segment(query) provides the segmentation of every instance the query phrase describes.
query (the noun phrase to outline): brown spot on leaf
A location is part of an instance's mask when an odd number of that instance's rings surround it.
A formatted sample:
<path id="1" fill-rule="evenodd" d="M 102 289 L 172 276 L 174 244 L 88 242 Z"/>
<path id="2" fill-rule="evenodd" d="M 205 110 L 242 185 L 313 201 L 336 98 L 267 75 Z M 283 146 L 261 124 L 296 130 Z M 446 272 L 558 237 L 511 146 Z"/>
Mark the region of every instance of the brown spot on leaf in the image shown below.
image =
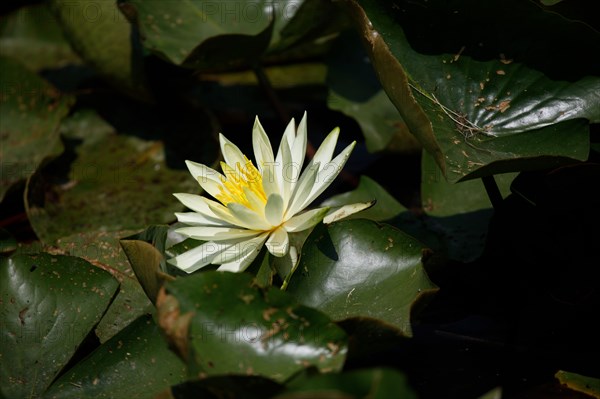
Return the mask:
<path id="1" fill-rule="evenodd" d="M 188 347 L 189 341 L 188 337 L 189 325 L 195 312 L 190 312 L 183 314 L 180 313 L 179 303 L 175 297 L 166 293 L 164 287 L 161 287 L 158 294 L 156 303 L 158 318 L 158 323 L 165 333 L 170 344 L 178 351 L 180 356 L 186 361 L 188 356 Z"/>

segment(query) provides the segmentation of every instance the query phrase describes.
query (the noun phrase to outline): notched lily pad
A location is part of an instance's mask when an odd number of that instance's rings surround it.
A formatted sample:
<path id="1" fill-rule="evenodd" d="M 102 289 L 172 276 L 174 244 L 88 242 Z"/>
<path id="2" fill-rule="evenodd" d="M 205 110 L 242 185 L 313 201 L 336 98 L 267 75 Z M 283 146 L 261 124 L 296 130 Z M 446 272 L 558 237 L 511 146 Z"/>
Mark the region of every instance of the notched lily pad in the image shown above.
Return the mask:
<path id="1" fill-rule="evenodd" d="M 190 375 L 203 377 L 227 374 L 264 376 L 280 382 L 306 367 L 313 366 L 324 372 L 341 370 L 346 352 L 346 334 L 321 312 L 298 304 L 290 295 L 276 288 L 263 289 L 255 285 L 251 275 L 244 273 L 233 273 L 209 271 L 181 278 L 164 285 L 157 302 L 159 323 L 182 358 L 186 361 Z"/>
<path id="2" fill-rule="evenodd" d="M 186 376 L 185 366 L 175 354 L 169 350 L 159 329 L 150 316 L 143 315 L 102 345 L 53 383 L 44 397 L 48 399 L 86 399 L 98 398 L 115 399 L 122 398 L 151 399 L 167 387 L 184 381 Z"/>
<path id="3" fill-rule="evenodd" d="M 421 296 L 435 291 L 436 287 L 429 279 L 423 267 L 423 245 L 412 237 L 390 226 L 366 220 L 358 219 L 317 226 L 304 245 L 299 266 L 291 280 L 288 291 L 305 305 L 317 308 L 336 320 L 341 320 L 358 317 L 378 319 L 396 328 L 399 333 L 410 337 L 412 333 L 410 319 L 412 306 Z"/>
<path id="4" fill-rule="evenodd" d="M 2 144 L 0 148 L 0 157 L 2 164 L 0 170 L 0 201 L 9 188 L 18 181 L 24 181 L 36 171 L 47 158 L 58 155 L 62 150 L 62 146 L 59 140 L 58 127 L 61 121 L 67 114 L 74 101 L 72 96 L 62 94 L 50 84 L 14 60 L 0 55 L 0 140 Z"/>
<path id="5" fill-rule="evenodd" d="M 36 255 L 18 255 L 0 259 L 0 299 L 2 306 L 0 317 L 1 331 L 0 364 L 1 392 L 8 397 L 37 397 L 42 394 L 70 359 L 85 338 L 100 320 L 117 292 L 119 283 L 108 273 L 79 258 L 41 253 Z"/>

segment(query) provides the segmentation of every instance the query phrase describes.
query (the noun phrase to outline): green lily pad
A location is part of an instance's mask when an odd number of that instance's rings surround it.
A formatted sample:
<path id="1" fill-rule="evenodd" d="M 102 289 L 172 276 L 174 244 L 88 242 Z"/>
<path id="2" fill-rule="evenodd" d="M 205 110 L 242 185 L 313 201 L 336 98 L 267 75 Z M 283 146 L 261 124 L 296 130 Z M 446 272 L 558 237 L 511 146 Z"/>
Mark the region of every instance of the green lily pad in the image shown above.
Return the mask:
<path id="1" fill-rule="evenodd" d="M 0 315 L 2 345 L 0 349 L 0 377 L 3 382 L 0 389 L 6 397 L 37 397 L 42 394 L 71 358 L 84 339 L 99 321 L 113 299 L 119 284 L 110 274 L 79 258 L 41 253 L 37 255 L 18 255 L 0 259 L 0 289 L 2 308 Z"/>
<path id="2" fill-rule="evenodd" d="M 120 238 L 133 233 L 130 231 L 121 231 L 117 232 L 99 232 L 81 233 L 58 239 L 56 246 L 71 255 L 81 257 L 112 274 L 114 278 L 120 282 L 119 292 L 95 330 L 96 334 L 102 343 L 106 341 L 143 314 L 154 313 L 154 308 L 137 279 L 119 243 Z"/>
<path id="3" fill-rule="evenodd" d="M 62 147 L 59 140 L 58 127 L 61 121 L 68 113 L 73 101 L 73 97 L 61 94 L 51 85 L 16 61 L 0 55 L 0 139 L 3 143 L 0 147 L 0 156 L 2 163 L 0 170 L 0 202 L 12 184 L 25 180 L 34 173 L 47 158 L 60 154 Z"/>
<path id="4" fill-rule="evenodd" d="M 202 377 L 229 374 L 263 376 L 280 382 L 306 367 L 313 366 L 323 371 L 339 371 L 343 365 L 347 345 L 345 332 L 321 312 L 298 304 L 292 296 L 276 288 L 262 289 L 255 285 L 251 275 L 244 273 L 233 273 L 209 271 L 177 279 L 165 284 L 164 294 L 160 295 L 157 304 L 160 324 L 179 353 L 187 362 L 190 375 Z"/>
<path id="5" fill-rule="evenodd" d="M 272 31 L 271 14 L 268 10 L 271 3 L 265 0 L 230 2 L 206 2 L 195 0 L 180 2 L 167 2 L 160 0 L 129 0 L 120 2 L 120 7 L 123 12 L 138 28 L 143 39 L 144 46 L 149 50 L 176 64 L 197 68 L 214 67 L 220 68 L 251 64 L 268 48 Z"/>
<path id="6" fill-rule="evenodd" d="M 374 180 L 365 175 L 361 175 L 358 187 L 350 192 L 335 195 L 324 201 L 320 206 L 326 206 L 335 207 L 355 203 L 367 202 L 373 200 L 377 201 L 372 207 L 366 210 L 350 216 L 346 219 L 364 218 L 379 221 L 389 220 L 398 215 L 407 209 L 401 204 L 381 186 Z"/>
<path id="7" fill-rule="evenodd" d="M 104 398 L 118 399 L 143 398 L 151 399 L 167 387 L 184 381 L 186 376 L 185 364 L 167 347 L 160 330 L 149 316 L 142 316 L 98 348 L 83 360 L 78 363 L 51 385 L 44 397 L 48 399 L 59 399 L 74 398 L 81 399 Z"/>
<path id="8" fill-rule="evenodd" d="M 398 152 L 412 152 L 420 150 L 420 144 L 410 132 L 398 111 L 381 86 L 365 51 L 362 47 L 358 35 L 348 32 L 343 32 L 333 45 L 327 59 L 328 68 L 327 81 L 329 92 L 327 102 L 329 108 L 340 111 L 356 120 L 359 124 L 365 138 L 365 142 L 368 152 L 374 152 L 381 151 L 386 149 Z M 355 78 L 360 75 L 360 79 Z"/>
<path id="9" fill-rule="evenodd" d="M 286 386 L 285 391 L 272 399 L 297 398 L 361 398 L 384 399 L 391 398 L 416 399 L 417 395 L 411 387 L 406 376 L 397 370 L 381 368 L 354 370 L 337 374 L 317 375 L 302 375 L 291 380 Z"/>
<path id="10" fill-rule="evenodd" d="M 299 266 L 289 284 L 288 291 L 305 305 L 319 309 L 335 320 L 343 320 L 351 318 L 368 318 L 379 319 L 392 326 L 406 336 L 411 336 L 412 332 L 410 321 L 411 309 L 413 305 L 421 295 L 434 291 L 436 287 L 429 279 L 424 270 L 422 261 L 424 248 L 422 244 L 410 236 L 390 226 L 367 220 L 355 219 L 324 225 L 318 225 L 308 238 L 303 248 Z"/>
<path id="11" fill-rule="evenodd" d="M 66 37 L 72 46 L 86 63 L 91 66 L 102 76 L 120 90 L 136 98 L 147 101 L 153 98 L 145 86 L 145 78 L 143 70 L 142 53 L 131 26 L 118 8 L 115 0 L 82 0 L 75 3 L 69 0 L 51 0 L 48 4 L 51 11 L 62 28 Z"/>
<path id="12" fill-rule="evenodd" d="M 81 64 L 81 60 L 73 51 L 70 45 L 66 40 L 62 30 L 48 9 L 47 4 L 34 4 L 34 5 L 22 7 L 8 15 L 4 16 L 0 21 L 0 56 L 6 56 L 17 60 L 31 70 L 37 71 L 48 68 L 58 68 L 71 64 Z"/>
<path id="13" fill-rule="evenodd" d="M 422 176 L 421 195 L 424 211 L 431 216 L 448 216 L 475 211 L 492 207 L 490 200 L 483 183 L 480 179 L 475 179 L 454 184 L 449 182 L 444 178 L 432 157 L 427 153 L 423 151 L 421 171 Z M 517 175 L 517 173 L 506 173 L 508 174 L 495 175 L 494 179 L 503 198 L 510 194 L 510 187 L 511 183 Z"/>
<path id="14" fill-rule="evenodd" d="M 566 161 L 586 160 L 589 149 L 589 128 L 586 120 L 600 121 L 600 100 L 596 94 L 600 89 L 600 76 L 581 77 L 575 81 L 553 79 L 528 64 L 527 53 L 518 48 L 514 51 L 523 58 L 514 60 L 501 55 L 502 48 L 489 48 L 479 51 L 468 35 L 460 36 L 464 29 L 450 36 L 438 27 L 431 29 L 415 6 L 406 5 L 412 14 L 398 6 L 374 1 L 348 1 L 344 3 L 358 25 L 383 87 L 404 118 L 410 130 L 433 156 L 447 178 L 453 182 L 487 175 L 542 167 Z M 580 26 L 546 14 L 532 3 L 513 2 L 518 12 L 502 2 L 471 2 L 447 8 L 437 1 L 424 9 L 433 10 L 458 24 L 457 19 L 473 15 L 461 23 L 474 30 L 469 24 L 485 11 L 485 16 L 509 13 L 496 28 L 531 25 L 514 17 L 547 22 L 543 27 L 555 31 L 557 26 L 564 27 L 567 37 L 584 35 L 586 44 L 600 43 L 600 35 L 592 31 L 579 32 Z M 435 42 L 431 37 L 446 36 L 441 44 L 457 43 L 453 53 L 429 47 L 417 53 L 405 33 L 408 29 L 414 38 L 420 34 Z M 515 32 L 511 31 L 493 36 L 508 37 Z M 511 41 L 503 41 L 501 45 L 508 45 Z M 465 51 L 467 40 L 471 46 Z"/>
<path id="15" fill-rule="evenodd" d="M 174 212 L 183 210 L 182 206 L 173 200 L 171 193 L 178 192 L 193 192 L 198 190 L 198 186 L 187 171 L 170 169 L 165 164 L 162 142 L 155 141 L 145 141 L 137 138 L 110 134 L 101 139 L 95 138 L 74 148 L 77 157 L 70 167 L 69 182 L 58 185 L 49 185 L 42 174 L 37 174 L 28 181 L 26 200 L 28 217 L 38 237 L 43 241 L 53 243 L 56 239 L 79 232 L 92 231 L 113 231 L 135 229 L 141 229 L 150 224 L 167 223 L 174 219 Z"/>
<path id="16" fill-rule="evenodd" d="M 557 378 L 561 384 L 565 385 L 571 389 L 575 391 L 581 392 L 589 395 L 596 398 L 600 397 L 600 379 L 587 376 L 571 372 L 560 370 L 555 374 L 555 378 Z"/>

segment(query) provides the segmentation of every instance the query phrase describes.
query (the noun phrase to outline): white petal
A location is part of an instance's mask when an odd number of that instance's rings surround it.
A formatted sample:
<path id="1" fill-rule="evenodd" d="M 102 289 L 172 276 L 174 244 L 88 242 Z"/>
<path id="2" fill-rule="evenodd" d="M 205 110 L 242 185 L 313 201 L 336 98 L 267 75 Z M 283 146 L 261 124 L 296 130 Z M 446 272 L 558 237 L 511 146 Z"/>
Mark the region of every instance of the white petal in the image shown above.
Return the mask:
<path id="1" fill-rule="evenodd" d="M 284 207 L 286 207 L 289 201 L 291 194 L 291 188 L 293 176 L 295 169 L 301 166 L 294 165 L 291 156 L 290 148 L 287 141 L 284 136 L 281 142 L 275 165 L 275 174 L 279 188 L 279 192 L 282 197 L 284 203 Z"/>
<path id="2" fill-rule="evenodd" d="M 320 163 L 321 169 L 325 167 L 331 160 L 336 146 L 339 135 L 339 128 L 336 127 L 332 130 L 321 144 L 315 153 L 308 166 L 309 167 L 316 163 Z"/>
<path id="3" fill-rule="evenodd" d="M 271 233 L 266 243 L 267 248 L 271 254 L 277 257 L 281 257 L 286 255 L 288 251 L 289 247 L 289 237 L 287 232 L 284 228 L 280 227 Z"/>
<path id="4" fill-rule="evenodd" d="M 288 147 L 292 147 L 293 143 L 296 133 L 295 123 L 295 119 L 293 118 L 292 118 L 286 127 L 282 137 L 282 141 L 284 141 L 287 143 Z"/>
<path id="5" fill-rule="evenodd" d="M 291 201 L 285 213 L 285 218 L 291 217 L 303 209 L 302 207 L 311 193 L 316 182 L 321 164 L 317 163 L 306 169 L 300 178 L 300 180 L 295 188 Z"/>
<path id="6" fill-rule="evenodd" d="M 269 164 L 265 164 L 265 166 L 262 172 L 262 179 L 263 189 L 267 197 L 272 194 L 280 192 L 277 174 L 275 162 Z"/>
<path id="7" fill-rule="evenodd" d="M 319 208 L 307 211 L 301 214 L 295 216 L 285 222 L 283 226 L 287 232 L 297 232 L 305 230 L 317 224 L 322 220 L 329 210 L 329 207 Z"/>
<path id="8" fill-rule="evenodd" d="M 274 156 L 272 148 L 270 141 L 259 120 L 256 116 L 253 128 L 253 134 L 252 138 L 254 154 L 258 169 L 262 174 L 265 164 L 267 168 L 274 163 Z"/>
<path id="9" fill-rule="evenodd" d="M 233 217 L 230 211 L 220 203 L 198 195 L 183 193 L 175 193 L 174 196 L 187 207 L 206 216 L 221 220 L 226 223 L 243 227 L 237 219 Z"/>
<path id="10" fill-rule="evenodd" d="M 220 241 L 254 237 L 262 232 L 259 231 L 219 226 L 216 227 L 212 226 L 196 226 L 192 227 L 185 227 L 176 229 L 175 232 L 182 234 L 194 239 L 209 241 Z"/>
<path id="11" fill-rule="evenodd" d="M 314 185 L 310 194 L 303 204 L 297 211 L 301 211 L 313 201 L 332 183 L 343 168 L 351 153 L 356 143 L 357 142 L 353 142 L 345 148 L 340 154 L 326 165 L 320 168 L 321 170 L 318 175 Z"/>
<path id="12" fill-rule="evenodd" d="M 224 177 L 221 173 L 205 165 L 198 163 L 192 161 L 186 160 L 186 164 L 191 174 L 198 182 L 204 190 L 214 197 L 220 192 L 221 182 Z"/>
<path id="13" fill-rule="evenodd" d="M 375 200 L 367 202 L 350 204 L 342 206 L 332 211 L 323 218 L 323 223 L 328 224 L 340 220 L 349 216 L 353 214 L 367 209 L 373 206 L 376 202 Z"/>
<path id="14" fill-rule="evenodd" d="M 245 269 L 249 266 L 259 253 L 269 233 L 265 233 L 255 238 L 241 243 L 239 243 L 240 251 L 237 257 L 232 260 L 222 263 L 220 267 L 216 270 L 220 271 L 239 272 L 246 270 Z"/>
<path id="15" fill-rule="evenodd" d="M 303 166 L 307 143 L 307 116 L 306 111 L 298 127 L 296 136 L 291 147 L 291 154 L 293 163 L 300 168 Z"/>
<path id="16" fill-rule="evenodd" d="M 218 254 L 224 251 L 229 247 L 233 245 L 232 243 L 224 243 L 206 242 L 199 246 L 168 260 L 167 262 L 188 273 L 191 273 L 211 263 Z"/>
<path id="17" fill-rule="evenodd" d="M 244 187 L 244 191 L 246 198 L 250 204 L 250 208 L 258 214 L 262 216 L 264 213 L 265 203 L 263 199 L 258 196 L 255 192 L 246 187 Z"/>
<path id="18" fill-rule="evenodd" d="M 219 136 L 221 150 L 226 163 L 232 168 L 236 170 L 236 164 L 239 164 L 242 168 L 246 165 L 246 160 L 244 155 L 238 147 L 230 141 L 221 133 Z"/>
<path id="19" fill-rule="evenodd" d="M 184 223 L 190 225 L 215 226 L 227 226 L 231 225 L 228 222 L 196 212 L 185 212 L 181 213 L 174 213 L 180 223 Z"/>
<path id="20" fill-rule="evenodd" d="M 283 198 L 277 193 L 269 195 L 265 209 L 265 216 L 267 220 L 272 226 L 276 226 L 280 225 L 282 221 L 284 208 L 283 205 Z"/>
<path id="21" fill-rule="evenodd" d="M 184 205 L 188 208 L 196 212 L 198 212 L 208 216 L 215 216 L 209 206 L 207 201 L 211 201 L 199 195 L 184 193 L 174 193 L 173 195 Z"/>
<path id="22" fill-rule="evenodd" d="M 265 219 L 263 215 L 256 212 L 240 204 L 234 203 L 228 203 L 228 209 L 231 213 L 237 222 L 236 224 L 243 227 L 254 230 L 267 230 L 271 228 L 271 226 Z"/>

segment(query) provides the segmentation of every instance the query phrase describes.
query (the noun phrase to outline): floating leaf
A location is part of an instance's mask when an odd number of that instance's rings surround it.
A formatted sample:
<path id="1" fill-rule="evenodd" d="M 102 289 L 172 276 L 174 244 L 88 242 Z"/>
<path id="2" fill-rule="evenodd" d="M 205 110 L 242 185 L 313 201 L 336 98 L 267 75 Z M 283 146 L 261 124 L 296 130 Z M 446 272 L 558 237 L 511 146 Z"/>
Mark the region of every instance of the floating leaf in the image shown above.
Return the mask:
<path id="1" fill-rule="evenodd" d="M 394 327 L 405 336 L 411 336 L 410 312 L 413 305 L 420 296 L 436 289 L 424 271 L 422 260 L 424 247 L 417 240 L 390 226 L 366 220 L 355 219 L 326 225 L 318 225 L 308 238 L 303 248 L 299 266 L 291 280 L 288 291 L 304 304 L 321 310 L 335 320 L 362 317 L 379 319 Z"/>
<path id="2" fill-rule="evenodd" d="M 142 58 L 142 54 L 135 36 L 129 23 L 119 10 L 114 0 L 85 0 L 74 2 L 67 0 L 51 0 L 48 4 L 72 46 L 86 63 L 95 68 L 99 74 L 124 92 L 136 98 L 144 100 L 151 100 L 151 95 L 145 86 Z"/>
<path id="3" fill-rule="evenodd" d="M 581 392 L 587 394 L 596 398 L 600 398 L 600 379 L 587 376 L 571 372 L 560 370 L 555 374 L 555 378 L 557 378 L 561 384 L 565 385 L 571 389 L 575 391 Z"/>
<path id="4" fill-rule="evenodd" d="M 99 232 L 81 233 L 58 239 L 56 246 L 71 255 L 81 257 L 111 273 L 121 284 L 117 295 L 104 316 L 96 328 L 96 334 L 101 342 L 105 342 L 140 316 L 154 311 L 152 304 L 148 299 L 138 281 L 124 253 L 119 244 L 119 238 L 131 234 L 131 231 L 121 231 L 117 232 Z"/>
<path id="5" fill-rule="evenodd" d="M 192 66 L 196 68 L 237 66 L 250 63 L 261 55 L 269 45 L 272 29 L 270 8 L 273 3 L 265 0 L 255 1 L 241 1 L 233 3 L 207 2 L 196 0 L 181 2 L 167 2 L 160 0 L 129 0 L 120 2 L 120 7 L 128 18 L 136 24 L 142 36 L 144 46 L 151 51 L 178 65 Z"/>
<path id="6" fill-rule="evenodd" d="M 282 381 L 306 367 L 314 366 L 323 371 L 338 371 L 342 367 L 346 352 L 346 334 L 326 316 L 319 311 L 297 304 L 293 297 L 276 288 L 263 289 L 256 286 L 250 274 L 208 271 L 177 279 L 167 283 L 157 302 L 160 324 L 179 353 L 187 362 L 190 374 L 196 376 L 212 376 L 225 374 L 256 375 Z"/>
<path id="7" fill-rule="evenodd" d="M 529 2 L 513 2 L 511 8 L 500 2 L 469 2 L 459 5 L 448 6 L 436 1 L 419 11 L 414 5 L 393 6 L 374 1 L 345 1 L 359 27 L 380 80 L 410 129 L 433 156 L 445 175 L 453 182 L 487 175 L 546 166 L 561 162 L 586 159 L 589 151 L 589 130 L 587 122 L 600 120 L 600 76 L 580 77 L 577 81 L 555 80 L 526 64 L 526 52 L 522 51 L 523 60 L 508 59 L 500 55 L 502 48 L 486 48 L 478 52 L 475 40 L 484 40 L 463 35 L 464 28 L 441 40 L 434 39 L 447 34 L 439 27 L 430 30 L 429 23 L 421 23 L 422 13 L 428 10 L 444 15 L 457 26 L 468 26 L 471 33 L 479 16 L 509 12 L 499 29 L 529 26 L 528 22 L 506 24 L 519 15 L 547 22 L 542 28 L 556 31 L 556 26 L 566 27 L 568 37 L 582 35 L 592 45 L 600 42 L 600 35 L 594 32 L 581 33 L 580 25 L 567 23 L 558 16 L 539 15 L 543 11 Z M 407 29 L 414 36 L 430 38 L 422 46 L 427 54 L 417 52 L 407 38 Z M 430 48 L 437 40 L 446 45 L 444 49 Z M 454 53 L 446 53 L 449 42 L 455 44 Z M 502 38 L 515 34 L 502 31 Z M 506 46 L 518 40 L 501 42 Z"/>
<path id="8" fill-rule="evenodd" d="M 137 319 L 69 370 L 50 386 L 44 398 L 51 399 L 61 399 L 72 398 L 77 399 L 108 398 L 112 399 L 155 398 L 158 393 L 171 385 L 182 382 L 186 375 L 185 366 L 175 354 L 169 350 L 160 330 L 155 324 L 150 316 L 144 316 Z"/>
<path id="9" fill-rule="evenodd" d="M 45 159 L 60 154 L 62 147 L 59 140 L 58 127 L 62 118 L 67 115 L 74 98 L 62 94 L 44 80 L 17 62 L 0 55 L 0 138 L 2 142 L 0 149 L 0 158 L 2 162 L 0 173 L 0 201 L 9 188 L 15 183 L 26 179 L 36 171 Z"/>
<path id="10" fill-rule="evenodd" d="M 421 173 L 422 177 L 421 194 L 423 208 L 428 215 L 433 216 L 450 216 L 463 213 L 471 212 L 492 207 L 488 194 L 481 179 L 476 179 L 455 184 L 449 182 L 444 178 L 432 157 L 427 153 L 423 151 L 422 160 Z M 495 175 L 494 179 L 498 187 L 503 198 L 505 198 L 510 192 L 510 184 L 517 175 L 517 173 L 506 173 L 508 174 Z"/>
<path id="11" fill-rule="evenodd" d="M 174 212 L 182 210 L 177 201 L 173 201 L 170 192 L 193 192 L 198 187 L 187 171 L 169 169 L 165 164 L 162 142 L 145 140 L 111 134 L 100 140 L 95 139 L 74 148 L 77 158 L 71 166 L 69 180 L 66 184 L 49 186 L 42 173 L 38 174 L 29 179 L 26 201 L 28 205 L 27 214 L 36 233 L 41 240 L 50 243 L 61 237 L 78 232 L 99 230 L 112 231 L 143 228 L 148 225 L 158 223 L 166 223 L 174 219 Z"/>
<path id="12" fill-rule="evenodd" d="M 100 320 L 113 298 L 118 288 L 118 282 L 108 273 L 79 258 L 41 253 L 37 255 L 18 255 L 0 259 L 0 292 L 3 311 L 0 315 L 2 345 L 0 349 L 0 377 L 3 382 L 0 389 L 7 397 L 37 397 L 42 394 L 70 359 L 86 337 Z"/>
<path id="13" fill-rule="evenodd" d="M 409 131 L 404 121 L 378 81 L 367 54 L 360 44 L 360 38 L 355 34 L 343 32 L 333 45 L 327 59 L 328 68 L 327 81 L 329 92 L 327 101 L 329 108 L 340 111 L 358 121 L 365 139 L 365 143 L 369 152 L 375 152 L 387 149 L 399 152 L 412 152 L 420 150 L 420 144 Z M 360 79 L 355 78 L 360 75 Z"/>

